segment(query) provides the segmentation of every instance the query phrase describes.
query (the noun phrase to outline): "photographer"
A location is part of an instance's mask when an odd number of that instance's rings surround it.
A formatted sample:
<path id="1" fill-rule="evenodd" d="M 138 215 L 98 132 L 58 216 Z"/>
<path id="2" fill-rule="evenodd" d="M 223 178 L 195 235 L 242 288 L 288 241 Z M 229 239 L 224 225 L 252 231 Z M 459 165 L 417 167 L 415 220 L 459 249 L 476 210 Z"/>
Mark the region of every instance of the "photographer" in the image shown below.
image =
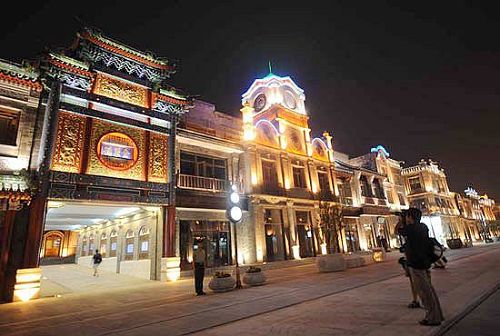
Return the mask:
<path id="1" fill-rule="evenodd" d="M 398 214 L 399 218 L 398 217 L 398 222 L 395 228 L 395 234 L 399 236 L 400 244 L 400 252 L 405 254 L 404 257 L 399 258 L 398 262 L 403 268 L 405 272 L 405 275 L 409 278 L 412 295 L 412 301 L 408 304 L 408 308 L 420 308 L 421 306 L 419 302 L 418 297 L 417 290 L 413 281 L 412 280 L 408 266 L 406 255 L 406 245 L 403 241 L 402 237 L 399 233 L 400 229 L 404 228 L 405 222 L 406 210 L 403 210 L 403 212 Z"/>
<path id="2" fill-rule="evenodd" d="M 431 326 L 439 326 L 444 319 L 441 309 L 438 297 L 432 285 L 429 269 L 433 261 L 433 246 L 429 237 L 427 225 L 420 222 L 421 216 L 421 211 L 416 208 L 410 208 L 406 214 L 404 223 L 398 227 L 399 234 L 405 238 L 405 253 L 411 281 L 412 281 L 426 311 L 426 315 L 424 319 L 418 322 L 422 325 Z"/>

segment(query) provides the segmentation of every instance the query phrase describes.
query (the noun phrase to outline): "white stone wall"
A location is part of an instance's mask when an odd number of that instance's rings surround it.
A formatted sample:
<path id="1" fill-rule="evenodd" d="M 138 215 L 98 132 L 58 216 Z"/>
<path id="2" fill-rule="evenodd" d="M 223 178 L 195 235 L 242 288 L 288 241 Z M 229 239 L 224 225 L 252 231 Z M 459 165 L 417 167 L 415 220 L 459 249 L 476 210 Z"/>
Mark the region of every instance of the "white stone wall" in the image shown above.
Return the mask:
<path id="1" fill-rule="evenodd" d="M 86 256 L 81 256 L 82 252 L 83 236 L 87 237 L 87 244 L 89 244 L 89 235 L 94 234 L 94 247 L 101 250 L 101 235 L 106 232 L 106 251 L 100 269 L 106 271 L 120 273 L 147 279 L 157 279 L 159 276 L 159 264 L 161 257 L 162 236 L 158 234 L 158 227 L 161 227 L 160 209 L 155 207 L 149 207 L 142 211 L 133 215 L 110 221 L 104 224 L 95 225 L 79 231 L 76 260 L 78 265 L 91 267 L 91 262 L 93 251 L 88 250 L 90 255 Z M 150 229 L 148 242 L 149 256 L 147 259 L 140 259 L 140 239 L 139 232 L 142 227 L 146 227 Z M 132 260 L 125 260 L 125 248 L 126 234 L 130 229 L 134 234 L 134 250 Z M 110 233 L 114 230 L 118 233 L 116 241 L 117 245 L 115 257 L 110 257 L 111 247 Z"/>

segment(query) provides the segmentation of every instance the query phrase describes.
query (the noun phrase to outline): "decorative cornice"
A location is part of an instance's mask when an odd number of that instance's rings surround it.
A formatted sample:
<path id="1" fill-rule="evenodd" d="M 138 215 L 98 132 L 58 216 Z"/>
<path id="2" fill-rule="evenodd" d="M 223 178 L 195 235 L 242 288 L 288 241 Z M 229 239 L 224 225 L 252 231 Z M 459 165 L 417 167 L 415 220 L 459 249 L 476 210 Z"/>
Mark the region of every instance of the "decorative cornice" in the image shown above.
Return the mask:
<path id="1" fill-rule="evenodd" d="M 81 38 L 85 39 L 94 44 L 98 46 L 114 53 L 119 54 L 126 57 L 152 67 L 163 70 L 170 71 L 174 71 L 174 66 L 168 64 L 168 62 L 155 57 L 149 54 L 144 53 L 127 46 L 121 43 L 112 40 L 101 35 L 103 34 L 89 28 L 87 28 L 80 34 L 79 34 Z"/>

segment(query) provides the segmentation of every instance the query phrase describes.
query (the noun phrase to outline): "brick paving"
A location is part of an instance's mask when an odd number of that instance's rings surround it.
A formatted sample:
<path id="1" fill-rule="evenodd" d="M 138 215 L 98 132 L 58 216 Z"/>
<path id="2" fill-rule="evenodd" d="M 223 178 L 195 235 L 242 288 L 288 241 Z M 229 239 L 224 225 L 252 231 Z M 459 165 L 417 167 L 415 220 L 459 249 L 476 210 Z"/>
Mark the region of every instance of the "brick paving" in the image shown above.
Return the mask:
<path id="1" fill-rule="evenodd" d="M 395 260 L 337 273 L 319 274 L 312 264 L 266 271 L 270 283 L 264 286 L 201 297 L 193 296 L 192 280 L 184 280 L 174 283 L 148 282 L 137 284 L 132 287 L 98 288 L 92 292 L 83 292 L 24 303 L 0 305 L 0 335 L 60 335 L 65 333 L 75 335 L 153 335 L 158 334 L 179 335 L 197 332 L 208 335 L 240 334 L 265 335 L 274 333 L 294 335 L 306 334 L 353 335 L 430 335 L 439 329 L 419 326 L 416 322 L 423 317 L 423 310 L 410 310 L 406 308 L 410 295 L 408 282 Z M 450 262 L 447 269 L 433 271 L 433 281 L 441 298 L 446 318 L 450 321 L 485 292 L 499 284 L 500 270 L 497 266 L 500 258 L 500 245 L 495 245 L 451 251 L 449 255 Z"/>

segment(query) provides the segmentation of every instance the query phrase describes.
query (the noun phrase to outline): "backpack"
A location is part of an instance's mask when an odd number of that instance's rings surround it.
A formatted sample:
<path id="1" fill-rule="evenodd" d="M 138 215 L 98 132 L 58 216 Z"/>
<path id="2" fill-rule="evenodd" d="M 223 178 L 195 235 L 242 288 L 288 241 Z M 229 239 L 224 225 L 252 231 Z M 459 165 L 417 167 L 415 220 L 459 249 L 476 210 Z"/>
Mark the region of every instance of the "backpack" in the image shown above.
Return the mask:
<path id="1" fill-rule="evenodd" d="M 432 264 L 433 263 L 437 261 L 443 256 L 444 250 L 444 246 L 439 243 L 435 238 L 429 238 L 429 258 Z"/>
<path id="2" fill-rule="evenodd" d="M 94 262 L 97 264 L 100 264 L 102 261 L 102 257 L 100 253 L 99 253 L 97 254 L 96 254 L 94 258 Z"/>

